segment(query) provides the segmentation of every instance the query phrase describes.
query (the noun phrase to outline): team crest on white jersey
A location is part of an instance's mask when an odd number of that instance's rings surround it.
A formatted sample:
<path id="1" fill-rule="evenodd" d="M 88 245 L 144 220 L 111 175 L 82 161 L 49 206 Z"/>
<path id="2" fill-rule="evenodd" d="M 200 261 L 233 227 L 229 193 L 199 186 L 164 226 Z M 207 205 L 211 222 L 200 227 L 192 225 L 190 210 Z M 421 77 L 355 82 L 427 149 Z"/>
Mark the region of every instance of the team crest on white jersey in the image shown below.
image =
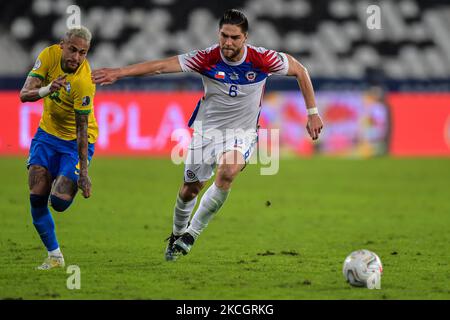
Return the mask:
<path id="1" fill-rule="evenodd" d="M 246 72 L 245 76 L 248 81 L 254 81 L 256 78 L 256 72 L 252 71 L 247 71 L 249 72 Z"/>

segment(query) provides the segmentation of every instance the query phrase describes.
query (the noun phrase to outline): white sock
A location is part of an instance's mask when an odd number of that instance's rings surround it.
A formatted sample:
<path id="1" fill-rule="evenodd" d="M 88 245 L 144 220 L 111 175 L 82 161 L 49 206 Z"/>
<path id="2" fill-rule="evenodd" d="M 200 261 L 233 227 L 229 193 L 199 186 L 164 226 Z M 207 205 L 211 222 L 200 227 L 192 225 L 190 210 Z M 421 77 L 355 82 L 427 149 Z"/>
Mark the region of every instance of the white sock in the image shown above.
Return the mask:
<path id="1" fill-rule="evenodd" d="M 194 208 L 198 198 L 197 196 L 193 199 L 191 201 L 185 202 L 181 199 L 178 194 L 176 201 L 173 218 L 173 235 L 179 235 L 183 234 L 186 230 L 192 211 Z"/>
<path id="2" fill-rule="evenodd" d="M 202 231 L 206 228 L 209 222 L 215 214 L 221 207 L 225 201 L 230 191 L 230 190 L 225 191 L 219 188 L 213 183 L 208 189 L 203 196 L 201 200 L 198 208 L 193 217 L 190 225 L 186 232 L 190 233 L 195 239 L 199 236 Z"/>
<path id="3" fill-rule="evenodd" d="M 53 256 L 62 257 L 62 253 L 59 247 L 57 249 L 50 251 L 48 251 L 48 256 Z"/>

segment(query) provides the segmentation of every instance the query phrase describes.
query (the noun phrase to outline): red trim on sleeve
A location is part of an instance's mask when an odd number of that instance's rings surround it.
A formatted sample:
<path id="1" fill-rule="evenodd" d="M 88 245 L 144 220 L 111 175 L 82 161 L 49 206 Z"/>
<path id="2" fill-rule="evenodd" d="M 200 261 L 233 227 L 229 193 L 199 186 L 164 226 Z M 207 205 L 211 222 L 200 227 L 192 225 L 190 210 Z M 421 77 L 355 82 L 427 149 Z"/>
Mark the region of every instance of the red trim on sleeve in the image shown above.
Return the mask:
<path id="1" fill-rule="evenodd" d="M 216 47 L 210 51 L 204 50 L 199 50 L 195 56 L 191 58 L 186 58 L 186 65 L 190 68 L 200 73 L 205 70 L 209 70 L 213 66 L 220 60 L 220 48 Z"/>
<path id="2" fill-rule="evenodd" d="M 276 51 L 265 49 L 265 51 L 261 52 L 251 47 L 248 47 L 247 57 L 246 61 L 252 63 L 254 68 L 260 69 L 263 73 L 271 73 L 279 71 L 283 68 L 283 62 L 278 58 L 278 54 Z"/>

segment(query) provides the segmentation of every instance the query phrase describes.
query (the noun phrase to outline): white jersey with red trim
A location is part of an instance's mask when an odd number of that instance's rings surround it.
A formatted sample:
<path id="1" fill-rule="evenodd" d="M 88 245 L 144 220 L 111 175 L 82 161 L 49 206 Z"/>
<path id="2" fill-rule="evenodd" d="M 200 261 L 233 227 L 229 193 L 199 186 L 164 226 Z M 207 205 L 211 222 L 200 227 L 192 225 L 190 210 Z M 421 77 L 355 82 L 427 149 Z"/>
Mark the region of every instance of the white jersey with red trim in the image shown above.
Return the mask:
<path id="1" fill-rule="evenodd" d="M 242 60 L 235 62 L 228 61 L 222 54 L 220 48 L 217 44 L 203 50 L 196 50 L 178 56 L 181 67 L 184 72 L 196 72 L 202 75 L 204 90 L 204 95 L 197 105 L 189 121 L 189 126 L 194 128 L 200 134 L 207 135 L 208 131 L 215 129 L 223 132 L 228 129 L 257 130 L 257 126 L 266 79 L 272 74 L 284 75 L 288 74 L 288 60 L 285 54 L 259 47 L 254 47 L 250 45 L 245 45 Z"/>

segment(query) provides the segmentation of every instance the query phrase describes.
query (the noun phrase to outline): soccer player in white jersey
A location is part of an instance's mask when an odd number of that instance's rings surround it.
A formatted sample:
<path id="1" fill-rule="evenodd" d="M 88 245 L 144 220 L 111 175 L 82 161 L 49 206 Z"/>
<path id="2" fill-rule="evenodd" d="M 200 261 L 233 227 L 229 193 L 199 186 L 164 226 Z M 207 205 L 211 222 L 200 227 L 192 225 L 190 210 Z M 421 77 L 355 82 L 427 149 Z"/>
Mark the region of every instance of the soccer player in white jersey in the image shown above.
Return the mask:
<path id="1" fill-rule="evenodd" d="M 195 241 L 224 203 L 230 192 L 232 182 L 243 168 L 250 157 L 257 140 L 257 127 L 265 81 L 270 74 L 292 76 L 296 77 L 307 107 L 308 117 L 306 128 L 311 138 L 316 141 L 324 125 L 317 110 L 312 84 L 306 68 L 290 55 L 246 44 L 248 33 L 248 20 L 242 12 L 233 9 L 225 12 L 219 22 L 219 43 L 203 50 L 196 50 L 189 53 L 160 60 L 149 61 L 120 68 L 104 68 L 92 72 L 92 81 L 99 84 L 110 84 L 121 78 L 133 76 L 152 75 L 181 72 L 196 72 L 201 75 L 206 92 L 197 105 L 188 124 L 195 129 L 187 156 L 184 173 L 184 181 L 178 193 L 173 214 L 173 229 L 168 241 L 165 255 L 166 261 L 172 261 L 189 252 Z M 201 198 L 199 206 L 191 220 L 191 215 L 198 199 L 198 195 L 206 183 L 213 175 L 213 170 L 217 165 L 216 178 Z M 217 136 L 221 136 L 222 140 L 217 142 Z"/>

